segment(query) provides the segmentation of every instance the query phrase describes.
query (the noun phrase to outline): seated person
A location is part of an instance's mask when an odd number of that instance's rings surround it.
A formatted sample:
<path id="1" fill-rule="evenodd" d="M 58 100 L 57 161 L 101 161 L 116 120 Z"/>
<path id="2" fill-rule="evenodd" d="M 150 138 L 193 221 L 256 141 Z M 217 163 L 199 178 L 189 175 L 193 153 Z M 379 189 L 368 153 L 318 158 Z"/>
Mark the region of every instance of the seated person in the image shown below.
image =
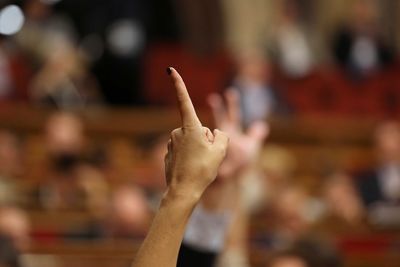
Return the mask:
<path id="1" fill-rule="evenodd" d="M 361 78 L 375 72 L 381 68 L 390 65 L 394 59 L 393 50 L 385 39 L 382 30 L 384 28 L 379 25 L 379 15 L 377 12 L 376 1 L 370 1 L 358 0 L 350 4 L 350 15 L 347 23 L 339 27 L 333 37 L 332 43 L 333 45 L 332 49 L 333 55 L 339 65 L 347 69 L 353 78 Z"/>
<path id="2" fill-rule="evenodd" d="M 393 211 L 400 209 L 399 200 L 400 202 L 400 127 L 399 123 L 393 121 L 389 121 L 379 125 L 375 132 L 374 138 L 378 162 L 374 168 L 364 171 L 358 175 L 356 182 L 358 191 L 365 207 L 366 207 L 369 219 L 374 224 L 393 224 L 400 225 L 400 217 L 395 215 L 400 213 Z"/>

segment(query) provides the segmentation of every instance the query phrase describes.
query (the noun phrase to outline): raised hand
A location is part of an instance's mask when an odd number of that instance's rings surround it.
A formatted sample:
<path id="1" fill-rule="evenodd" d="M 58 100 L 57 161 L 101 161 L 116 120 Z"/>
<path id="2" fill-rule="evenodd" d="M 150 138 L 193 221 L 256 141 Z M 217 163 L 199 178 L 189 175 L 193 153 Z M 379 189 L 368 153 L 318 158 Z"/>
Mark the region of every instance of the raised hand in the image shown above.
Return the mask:
<path id="1" fill-rule="evenodd" d="M 217 94 L 210 95 L 208 102 L 212 110 L 216 125 L 220 129 L 226 132 L 230 138 L 230 141 L 226 157 L 219 170 L 219 177 L 224 178 L 231 177 L 237 174 L 251 163 L 258 153 L 262 146 L 263 142 L 267 136 L 269 131 L 268 125 L 262 121 L 255 122 L 248 127 L 247 131 L 243 131 L 238 92 L 233 88 L 227 90 L 225 94 L 226 105 L 225 105 L 222 97 Z"/>
<path id="2" fill-rule="evenodd" d="M 193 197 L 198 200 L 209 184 L 216 178 L 219 167 L 225 156 L 228 144 L 228 138 L 226 134 L 218 130 L 211 132 L 208 128 L 203 127 L 197 116 L 183 80 L 177 71 L 172 68 L 168 68 L 167 71 L 173 82 L 176 92 L 178 101 L 178 105 L 182 121 L 182 127 L 171 132 L 171 137 L 168 144 L 168 152 L 165 158 L 166 174 L 168 189 L 168 194 Z"/>
<path id="3" fill-rule="evenodd" d="M 154 218 L 149 231 L 135 258 L 132 267 L 175 267 L 180 246 L 186 225 L 193 210 L 208 185 L 215 179 L 219 167 L 225 156 L 228 143 L 228 136 L 217 129 L 212 133 L 208 128 L 202 127 L 201 123 L 197 116 L 182 78 L 174 68 L 167 69 L 176 90 L 182 121 L 182 127 L 173 131 L 168 145 L 168 152 L 165 158 L 167 185 L 167 191 L 161 202 L 160 207 Z"/>

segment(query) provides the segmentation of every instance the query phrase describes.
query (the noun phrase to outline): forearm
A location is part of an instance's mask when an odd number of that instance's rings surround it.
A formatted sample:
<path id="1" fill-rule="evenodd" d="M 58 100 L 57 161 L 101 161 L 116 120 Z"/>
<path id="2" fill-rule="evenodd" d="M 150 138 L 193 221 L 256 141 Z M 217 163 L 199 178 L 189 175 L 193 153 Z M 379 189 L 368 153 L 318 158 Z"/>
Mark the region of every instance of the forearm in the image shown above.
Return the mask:
<path id="1" fill-rule="evenodd" d="M 168 151 L 165 157 L 165 168 L 168 190 L 154 219 L 146 238 L 138 252 L 132 267 L 176 267 L 178 254 L 183 237 L 186 225 L 192 212 L 205 190 L 215 179 L 218 169 L 226 154 L 229 139 L 226 134 L 218 130 L 211 131 L 203 126 L 197 116 L 184 82 L 178 72 L 172 68 L 167 68 L 167 72 L 171 77 L 176 91 L 182 122 L 182 127 L 172 131 L 167 147 Z"/>
<path id="2" fill-rule="evenodd" d="M 186 225 L 194 208 L 198 201 L 196 198 L 192 197 L 176 196 L 169 194 L 167 194 L 162 201 L 161 205 L 153 221 L 152 225 L 146 238 L 136 256 L 132 267 L 157 267 L 161 266 L 166 267 L 176 267 L 178 253 L 183 237 Z"/>

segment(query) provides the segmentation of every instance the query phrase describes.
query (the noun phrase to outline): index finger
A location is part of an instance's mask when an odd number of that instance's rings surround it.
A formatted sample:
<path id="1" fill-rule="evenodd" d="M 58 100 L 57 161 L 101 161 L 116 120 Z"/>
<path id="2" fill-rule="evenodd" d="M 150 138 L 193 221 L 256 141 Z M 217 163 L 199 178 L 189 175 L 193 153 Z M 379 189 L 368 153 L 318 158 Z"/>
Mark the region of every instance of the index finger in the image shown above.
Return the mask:
<path id="1" fill-rule="evenodd" d="M 166 70 L 172 79 L 176 92 L 178 103 L 179 110 L 181 115 L 182 123 L 182 127 L 191 127 L 196 126 L 201 127 L 202 125 L 198 118 L 183 79 L 175 69 L 170 67 Z"/>

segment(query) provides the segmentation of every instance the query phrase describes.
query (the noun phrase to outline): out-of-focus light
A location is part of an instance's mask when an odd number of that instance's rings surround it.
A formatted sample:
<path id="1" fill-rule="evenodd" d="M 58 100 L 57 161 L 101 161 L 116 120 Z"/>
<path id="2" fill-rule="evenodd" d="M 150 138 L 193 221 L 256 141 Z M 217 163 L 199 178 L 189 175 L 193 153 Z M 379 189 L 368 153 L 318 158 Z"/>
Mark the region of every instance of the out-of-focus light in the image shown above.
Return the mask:
<path id="1" fill-rule="evenodd" d="M 8 35 L 12 35 L 20 31 L 24 23 L 25 19 L 24 15 L 22 11 L 18 6 L 14 5 L 10 5 L 3 8 L 0 12 L 0 34 Z"/>
<path id="2" fill-rule="evenodd" d="M 131 56 L 137 54 L 143 47 L 145 42 L 145 38 L 143 30 L 141 26 L 137 23 L 131 20 L 125 19 L 124 20 L 120 20 L 111 25 L 108 30 L 107 41 L 110 49 L 113 54 L 120 56 Z"/>
<path id="3" fill-rule="evenodd" d="M 61 1 L 62 0 L 40 0 L 41 2 L 45 4 L 52 5 L 57 3 Z"/>

